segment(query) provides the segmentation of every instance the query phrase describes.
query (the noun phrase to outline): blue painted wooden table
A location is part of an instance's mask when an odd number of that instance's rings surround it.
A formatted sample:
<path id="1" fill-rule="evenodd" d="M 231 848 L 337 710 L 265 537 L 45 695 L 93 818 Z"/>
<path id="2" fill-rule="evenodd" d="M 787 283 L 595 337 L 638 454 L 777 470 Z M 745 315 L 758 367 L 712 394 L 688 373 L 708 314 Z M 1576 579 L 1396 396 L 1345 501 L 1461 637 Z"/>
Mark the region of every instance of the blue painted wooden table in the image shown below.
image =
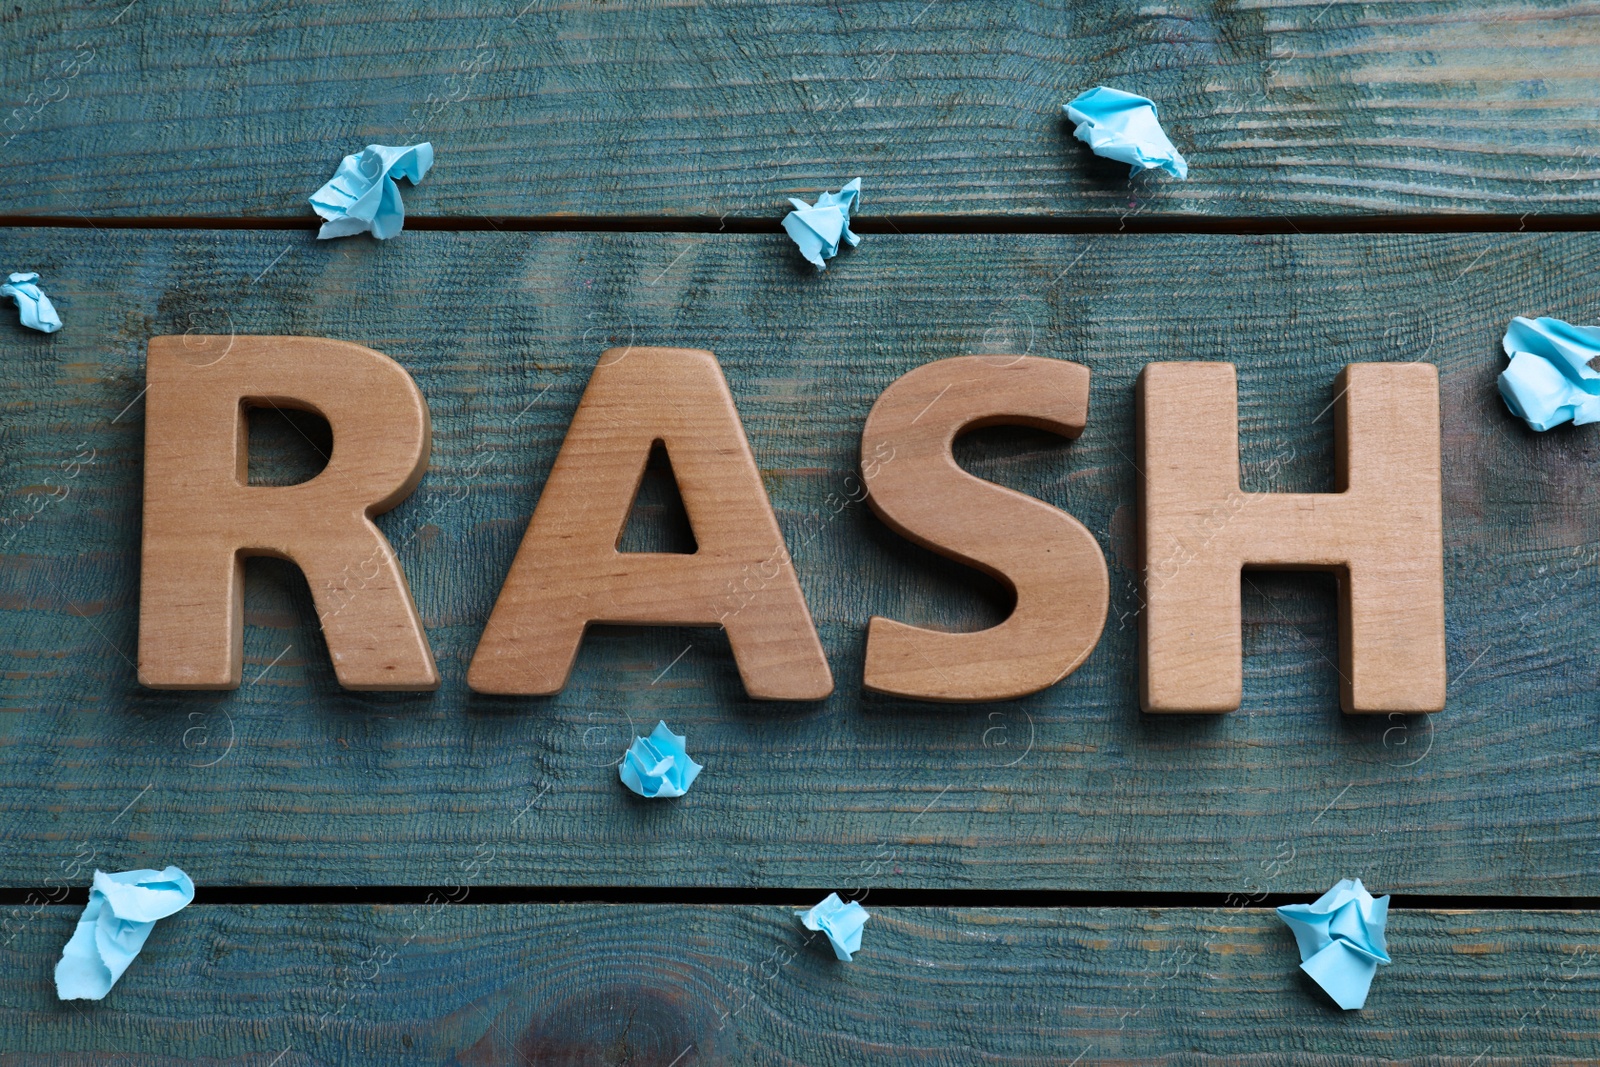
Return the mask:
<path id="1" fill-rule="evenodd" d="M 1600 1063 L 1599 714 L 1600 506 L 1592 429 L 1528 432 L 1495 396 L 1502 331 L 1517 313 L 1596 321 L 1600 14 L 1580 5 L 1499 3 L 1026 4 L 745 2 L 463 5 L 141 1 L 16 6 L 1 18 L 1 270 L 39 270 L 67 325 L 49 337 L 0 323 L 0 1063 L 457 1064 Z M 432 466 L 411 499 L 378 520 L 403 562 L 445 682 L 434 695 L 339 690 L 299 571 L 262 559 L 247 568 L 245 685 L 233 693 L 156 693 L 135 682 L 145 342 L 180 333 L 323 335 L 370 345 L 404 364 L 426 395 L 435 427 Z M 1133 380 L 1154 359 L 1225 359 L 1238 365 L 1244 489 L 1327 492 L 1332 479 L 1331 383 L 1347 362 L 1427 360 L 1440 368 L 1444 422 L 1448 707 L 1437 717 L 1342 717 L 1332 583 L 1313 574 L 1246 575 L 1244 707 L 1228 716 L 1142 717 L 1137 706 Z M 828 701 L 786 707 L 748 701 L 717 630 L 597 627 L 559 697 L 490 699 L 467 692 L 465 669 L 598 352 L 615 344 L 708 347 L 721 360 L 838 684 Z M 1112 607 L 1100 646 L 1066 682 L 1018 702 L 942 707 L 861 692 L 867 617 L 976 630 L 1005 617 L 1004 589 L 902 541 L 848 495 L 867 409 L 896 376 L 947 355 L 1019 352 L 1075 360 L 1092 370 L 1089 429 L 1074 443 L 1019 428 L 976 431 L 957 447 L 967 469 L 1070 510 L 1098 537 L 1112 576 Z M 58 1003 L 50 972 L 80 909 L 91 870 L 182 865 L 202 888 L 102 1003 Z M 1299 972 L 1293 939 L 1265 905 L 1312 898 L 1346 875 L 1393 894 L 1392 953 L 1363 1012 L 1341 1013 Z M 317 242 L 306 200 L 347 151 L 425 139 L 439 153 L 396 240 Z M 1073 141 L 1059 104 L 1100 82 L 1151 95 L 1192 168 L 1189 182 L 1128 174 Z M 780 231 L 786 199 L 831 189 L 863 176 L 862 244 L 816 275 Z M 651 805 L 621 790 L 614 766 L 629 738 L 665 718 L 708 769 L 683 800 Z M 314 473 L 330 443 L 315 420 L 252 415 L 251 477 L 288 484 Z M 842 965 L 791 916 L 832 889 L 865 895 L 874 916 L 856 962 Z M 666 469 L 648 472 L 623 548 L 671 551 L 691 538 Z"/>

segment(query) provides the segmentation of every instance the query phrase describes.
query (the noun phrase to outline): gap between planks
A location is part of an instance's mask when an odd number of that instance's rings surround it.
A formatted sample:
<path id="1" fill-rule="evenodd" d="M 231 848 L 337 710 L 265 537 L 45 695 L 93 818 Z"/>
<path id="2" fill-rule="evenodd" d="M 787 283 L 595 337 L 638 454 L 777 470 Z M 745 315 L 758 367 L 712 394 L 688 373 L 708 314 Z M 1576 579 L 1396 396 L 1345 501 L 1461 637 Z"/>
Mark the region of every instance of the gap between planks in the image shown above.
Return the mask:
<path id="1" fill-rule="evenodd" d="M 681 886 L 554 886 L 200 886 L 194 904 L 225 906 L 276 905 L 399 905 L 432 904 L 481 905 L 600 904 L 718 906 L 810 906 L 831 887 L 712 888 Z M 999 908 L 1016 909 L 1106 908 L 1130 910 L 1164 908 L 1264 909 L 1306 901 L 1310 893 L 1229 894 L 1204 892 L 1092 891 L 870 888 L 855 897 L 879 907 Z M 1481 896 L 1462 894 L 1391 894 L 1390 909 L 1445 911 L 1600 911 L 1600 897 Z M 61 905 L 87 904 L 88 887 L 0 888 L 0 906 L 33 906 L 42 900 Z"/>
<path id="2" fill-rule="evenodd" d="M 1358 216 L 1137 217 L 1132 211 L 1124 217 L 899 215 L 859 216 L 851 219 L 851 229 L 868 235 L 989 234 L 1050 235 L 1141 234 L 1208 234 L 1267 235 L 1520 232 L 1586 232 L 1600 230 L 1600 215 L 1484 214 L 1405 214 Z M 407 216 L 404 226 L 417 231 L 592 232 L 782 234 L 781 216 L 715 216 L 547 215 L 543 216 Z M 142 229 L 154 230 L 303 231 L 318 229 L 322 221 L 314 217 L 276 217 L 0 215 L 0 228 Z"/>

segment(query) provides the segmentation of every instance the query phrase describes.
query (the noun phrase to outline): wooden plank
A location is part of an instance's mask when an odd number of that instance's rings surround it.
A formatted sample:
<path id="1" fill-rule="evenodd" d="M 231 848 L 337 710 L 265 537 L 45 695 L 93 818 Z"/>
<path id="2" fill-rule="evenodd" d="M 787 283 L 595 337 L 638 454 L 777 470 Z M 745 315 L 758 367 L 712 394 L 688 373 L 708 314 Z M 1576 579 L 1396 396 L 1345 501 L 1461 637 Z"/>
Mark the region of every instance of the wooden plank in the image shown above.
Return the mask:
<path id="1" fill-rule="evenodd" d="M 202 884 L 452 884 L 481 847 L 495 852 L 492 883 L 1046 888 L 1316 892 L 1351 874 L 1382 891 L 1555 895 L 1600 892 L 1592 696 L 1600 666 L 1593 430 L 1525 431 L 1494 394 L 1502 329 L 1515 312 L 1588 319 L 1600 245 L 1574 234 L 1299 237 L 874 237 L 818 277 L 778 236 L 425 234 L 324 246 L 301 234 L 40 230 L 7 233 L 7 260 L 42 270 L 67 326 L 54 336 L 0 330 L 0 489 L 6 517 L 0 579 L 0 815 L 5 883 L 38 886 L 80 849 L 106 868 L 180 863 Z M 399 552 L 445 681 L 434 696 L 347 693 L 336 688 L 304 584 L 279 564 L 250 564 L 244 686 L 233 694 L 141 690 L 134 673 L 144 340 L 154 334 L 229 331 L 329 336 L 375 347 L 411 370 L 433 410 L 433 464 L 414 497 L 378 520 Z M 1347 360 L 1426 359 L 1440 366 L 1443 395 L 1448 709 L 1429 719 L 1341 716 L 1331 585 L 1316 576 L 1251 574 L 1245 592 L 1244 710 L 1219 717 L 1144 717 L 1138 713 L 1134 573 L 1134 379 L 1147 361 L 1188 357 L 1238 363 L 1245 490 L 1326 492 L 1331 482 L 1331 384 Z M 838 684 L 827 703 L 781 707 L 746 700 L 724 638 L 705 630 L 604 628 L 585 641 L 571 685 L 548 700 L 470 697 L 464 671 L 592 366 L 602 348 L 632 343 L 710 348 L 722 362 Z M 862 635 L 869 615 L 968 630 L 1004 614 L 991 585 L 902 541 L 848 498 L 866 412 L 883 387 L 909 369 L 952 354 L 1017 351 L 1082 361 L 1092 369 L 1088 427 L 1075 443 L 1023 430 L 986 430 L 960 448 L 968 468 L 1069 510 L 1098 538 L 1112 573 L 1112 608 L 1100 646 L 1066 682 L 1016 703 L 948 707 L 861 695 Z M 648 804 L 622 790 L 613 767 L 628 740 L 666 718 L 707 770 L 683 800 Z"/>
<path id="2" fill-rule="evenodd" d="M 1592 912 L 1392 912 L 1389 928 L 1393 964 L 1379 970 L 1365 1009 L 1343 1013 L 1300 971 L 1293 937 L 1269 910 L 876 908 L 854 963 L 838 963 L 821 937 L 807 934 L 787 908 L 587 905 L 481 906 L 195 906 L 159 925 L 139 959 L 102 1003 L 65 1005 L 55 999 L 51 971 L 75 919 L 75 909 L 49 907 L 22 925 L 0 955 L 9 979 L 0 990 L 0 1020 L 9 1066 L 114 1063 L 339 1064 L 830 1064 L 958 1062 L 992 1064 L 1410 1064 L 1451 1067 L 1593 1063 L 1600 1054 L 1600 919 Z"/>
<path id="3" fill-rule="evenodd" d="M 781 216 L 788 195 L 811 195 L 862 175 L 867 214 L 1207 216 L 1397 212 L 1592 213 L 1600 201 L 1591 104 L 1600 90 L 1600 10 L 1589 4 L 1530 5 L 1519 0 L 1445 0 L 1424 4 L 1275 0 L 1225 6 L 1192 0 L 1150 6 L 1104 0 L 1061 6 L 1016 2 L 969 5 L 903 0 L 838 5 L 745 0 L 690 5 L 659 2 L 456 4 L 246 1 L 202 8 L 177 0 L 89 6 L 58 1 L 23 5 L 0 22 L 6 213 L 313 217 L 304 199 L 330 176 L 341 155 L 371 142 L 433 141 L 439 165 L 406 199 L 411 213 L 435 216 L 614 215 Z M 1071 135 L 1060 105 L 1098 82 L 1150 95 L 1193 170 L 1187 183 L 1149 176 L 1129 184 L 1125 165 L 1095 159 Z"/>

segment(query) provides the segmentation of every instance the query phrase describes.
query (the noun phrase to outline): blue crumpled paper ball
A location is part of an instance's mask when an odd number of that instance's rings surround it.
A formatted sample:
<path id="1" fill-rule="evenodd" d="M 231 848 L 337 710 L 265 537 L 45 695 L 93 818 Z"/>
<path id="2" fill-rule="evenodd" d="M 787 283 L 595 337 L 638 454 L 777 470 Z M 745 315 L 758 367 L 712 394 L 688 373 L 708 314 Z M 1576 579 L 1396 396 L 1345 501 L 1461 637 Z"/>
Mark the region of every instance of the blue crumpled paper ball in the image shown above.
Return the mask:
<path id="1" fill-rule="evenodd" d="M 784 229 L 799 248 L 803 256 L 820 271 L 825 270 L 825 260 L 836 256 L 841 241 L 852 247 L 859 246 L 860 238 L 849 229 L 850 213 L 858 206 L 861 190 L 861 179 L 857 177 L 848 183 L 837 193 L 823 192 L 813 206 L 792 197 L 790 202 L 794 209 L 783 220 Z"/>
<path id="2" fill-rule="evenodd" d="M 1577 326 L 1557 318 L 1541 317 L 1534 319 L 1519 316 L 1512 319 L 1501 343 L 1511 362 L 1498 378 L 1498 389 L 1508 408 L 1532 429 L 1541 432 L 1570 420 L 1576 426 L 1600 422 L 1600 375 L 1588 364 L 1600 354 L 1600 328 Z"/>
<path id="3" fill-rule="evenodd" d="M 1373 898 L 1359 879 L 1343 879 L 1314 903 L 1280 906 L 1275 911 L 1294 933 L 1302 958 L 1301 969 L 1308 974 L 1345 1010 L 1362 1008 L 1378 965 L 1391 963 L 1384 937 L 1389 897 Z"/>
<path id="4" fill-rule="evenodd" d="M 58 999 L 103 999 L 141 950 L 155 923 L 186 907 L 195 897 L 195 886 L 187 874 L 173 865 L 160 871 L 145 869 L 114 873 L 95 871 L 89 900 L 55 970 Z"/>
<path id="5" fill-rule="evenodd" d="M 1130 176 L 1147 169 L 1159 167 L 1178 179 L 1187 179 L 1188 164 L 1168 138 L 1159 122 L 1155 104 L 1149 98 L 1099 85 L 1082 93 L 1063 106 L 1064 113 L 1075 125 L 1074 136 L 1087 144 L 1096 155 L 1129 163 L 1131 168 Z"/>
<path id="6" fill-rule="evenodd" d="M 839 960 L 849 962 L 855 952 L 860 950 L 863 928 L 870 915 L 857 901 L 843 902 L 835 892 L 810 909 L 795 914 L 807 929 L 825 934 Z"/>
<path id="7" fill-rule="evenodd" d="M 45 333 L 53 333 L 61 328 L 62 322 L 52 303 L 37 284 L 40 276 L 35 272 L 17 272 L 10 274 L 7 282 L 0 285 L 0 297 L 11 297 L 15 303 L 23 326 Z"/>
<path id="8" fill-rule="evenodd" d="M 683 796 L 703 768 L 687 756 L 685 745 L 686 735 L 675 735 L 662 720 L 648 738 L 636 737 L 619 767 L 619 776 L 625 786 L 638 795 L 651 798 L 671 798 Z"/>
<path id="9" fill-rule="evenodd" d="M 415 145 L 398 147 L 370 144 L 361 152 L 343 157 L 333 177 L 309 198 L 314 211 L 325 220 L 317 235 L 320 241 L 366 232 L 381 240 L 387 239 L 402 231 L 405 213 L 397 179 L 405 176 L 413 185 L 420 182 L 433 164 L 434 152 L 430 141 Z"/>

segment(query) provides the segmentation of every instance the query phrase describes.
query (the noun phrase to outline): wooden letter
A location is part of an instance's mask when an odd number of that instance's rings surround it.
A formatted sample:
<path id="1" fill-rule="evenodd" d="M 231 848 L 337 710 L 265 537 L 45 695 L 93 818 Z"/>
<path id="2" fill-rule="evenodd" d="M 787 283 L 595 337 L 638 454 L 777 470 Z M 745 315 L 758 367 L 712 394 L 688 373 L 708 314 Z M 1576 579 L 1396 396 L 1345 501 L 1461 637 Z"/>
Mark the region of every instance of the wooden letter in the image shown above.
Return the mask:
<path id="1" fill-rule="evenodd" d="M 296 562 L 307 577 L 340 685 L 360 690 L 432 690 L 440 684 L 435 664 L 400 566 L 370 516 L 392 508 L 410 494 L 426 470 L 431 428 L 425 400 L 406 370 L 379 352 L 348 342 L 309 337 L 152 337 L 147 352 L 146 445 L 138 675 L 143 686 L 164 689 L 232 689 L 241 683 L 243 630 L 243 557 L 266 555 Z M 257 405 L 317 411 L 328 420 L 335 440 L 331 458 L 323 472 L 305 483 L 285 487 L 249 486 L 246 407 Z"/>
<path id="2" fill-rule="evenodd" d="M 703 350 L 631 347 L 604 351 L 582 398 L 471 664 L 467 681 L 474 691 L 492 694 L 550 695 L 563 688 L 590 622 L 724 626 L 747 693 L 757 699 L 820 700 L 832 692 L 832 678 L 725 379 L 713 354 Z M 654 442 L 664 444 L 697 544 L 696 553 L 625 553 L 617 550 Z"/>
<path id="3" fill-rule="evenodd" d="M 1045 689 L 1075 670 L 1098 644 L 1110 600 L 1106 564 L 1095 538 L 1073 517 L 1034 498 L 975 477 L 959 467 L 952 456 L 953 441 L 965 431 L 988 425 L 1027 425 L 1076 439 L 1086 424 L 1090 371 L 1081 365 L 1044 358 L 1008 356 L 966 357 L 941 360 L 906 373 L 882 393 L 868 416 L 862 439 L 863 472 L 873 510 L 896 532 L 919 545 L 991 575 L 1015 590 L 1016 607 L 1005 623 L 977 633 L 941 633 L 874 616 L 869 622 L 864 684 L 870 691 L 934 701 L 967 702 L 1011 699 Z"/>
<path id="4" fill-rule="evenodd" d="M 1223 712 L 1238 708 L 1241 698 L 1241 569 L 1248 567 L 1331 571 L 1339 579 L 1341 705 L 1346 713 L 1434 712 L 1443 709 L 1446 690 L 1439 399 L 1436 368 L 1429 364 L 1366 363 L 1349 365 L 1337 379 L 1335 408 L 1335 492 L 1327 494 L 1247 493 L 1240 491 L 1236 376 L 1231 363 L 1148 364 L 1139 378 L 1139 449 L 1142 472 L 1142 543 L 1144 582 L 1142 703 L 1146 712 Z"/>

